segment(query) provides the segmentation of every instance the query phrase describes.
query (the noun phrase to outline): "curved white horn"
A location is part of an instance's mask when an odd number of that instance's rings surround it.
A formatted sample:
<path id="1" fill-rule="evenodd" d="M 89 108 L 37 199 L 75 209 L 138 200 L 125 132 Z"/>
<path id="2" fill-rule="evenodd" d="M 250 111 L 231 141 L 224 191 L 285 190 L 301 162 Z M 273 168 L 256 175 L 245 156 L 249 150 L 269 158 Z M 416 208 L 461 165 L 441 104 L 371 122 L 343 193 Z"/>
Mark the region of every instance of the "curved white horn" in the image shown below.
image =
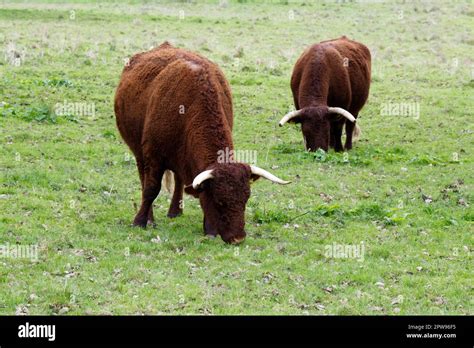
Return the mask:
<path id="1" fill-rule="evenodd" d="M 338 107 L 328 107 L 328 112 L 330 113 L 334 113 L 339 114 L 346 118 L 352 122 L 356 122 L 356 118 L 349 112 L 342 108 Z"/>
<path id="2" fill-rule="evenodd" d="M 292 111 L 288 113 L 284 116 L 283 117 L 279 122 L 279 126 L 281 127 L 282 126 L 290 120 L 295 117 L 299 115 L 300 114 L 300 110 L 295 110 L 297 111 Z"/>
<path id="3" fill-rule="evenodd" d="M 213 170 L 205 170 L 196 176 L 193 181 L 192 186 L 195 190 L 196 189 L 206 180 L 214 178 L 212 174 Z"/>
<path id="4" fill-rule="evenodd" d="M 250 166 L 252 174 L 254 174 L 260 176 L 269 180 L 275 183 L 277 183 L 283 185 L 291 183 L 290 181 L 285 181 L 275 176 L 269 172 L 261 168 L 251 165 Z"/>

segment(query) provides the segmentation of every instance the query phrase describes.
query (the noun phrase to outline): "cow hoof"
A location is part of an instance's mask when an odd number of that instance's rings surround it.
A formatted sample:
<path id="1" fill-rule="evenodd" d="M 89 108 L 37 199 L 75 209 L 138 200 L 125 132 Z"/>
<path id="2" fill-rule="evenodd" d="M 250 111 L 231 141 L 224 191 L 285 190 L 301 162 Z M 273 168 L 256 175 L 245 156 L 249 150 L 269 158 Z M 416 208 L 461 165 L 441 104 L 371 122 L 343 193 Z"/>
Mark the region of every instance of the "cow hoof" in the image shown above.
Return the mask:
<path id="1" fill-rule="evenodd" d="M 147 220 L 135 219 L 133 223 L 132 224 L 133 227 L 138 227 L 143 228 L 145 229 L 147 225 Z"/>
<path id="2" fill-rule="evenodd" d="M 169 212 L 167 215 L 168 218 L 175 218 L 181 215 L 182 215 L 182 211 L 178 211 L 180 212 Z"/>
<path id="3" fill-rule="evenodd" d="M 148 220 L 147 222 L 147 226 L 150 226 L 151 228 L 155 228 L 157 227 L 156 223 L 152 220 Z"/>

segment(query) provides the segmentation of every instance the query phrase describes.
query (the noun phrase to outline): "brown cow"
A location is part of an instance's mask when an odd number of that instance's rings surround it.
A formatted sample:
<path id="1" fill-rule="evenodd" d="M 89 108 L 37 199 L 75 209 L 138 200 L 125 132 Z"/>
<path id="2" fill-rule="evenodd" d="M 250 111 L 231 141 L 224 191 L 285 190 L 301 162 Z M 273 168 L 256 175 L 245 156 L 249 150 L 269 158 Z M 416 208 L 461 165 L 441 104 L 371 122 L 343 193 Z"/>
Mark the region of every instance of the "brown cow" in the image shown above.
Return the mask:
<path id="1" fill-rule="evenodd" d="M 367 47 L 360 43 L 351 40 L 344 36 L 338 39 L 321 42 L 308 48 L 298 60 L 294 68 L 291 80 L 291 86 L 296 110 L 289 113 L 282 118 L 278 125 L 282 126 L 287 122 L 301 123 L 306 149 L 310 151 L 314 151 L 320 148 L 326 151 L 332 146 L 337 152 L 343 150 L 341 139 L 342 129 L 345 123 L 346 135 L 345 150 L 352 149 L 352 139 L 356 140 L 360 132 L 356 119 L 367 99 L 369 92 L 371 68 L 371 55 Z"/>
<path id="2" fill-rule="evenodd" d="M 144 227 L 153 221 L 152 203 L 159 193 L 164 172 L 174 172 L 174 192 L 167 216 L 174 217 L 182 214 L 182 199 L 184 185 L 186 192 L 198 198 L 204 213 L 203 227 L 206 234 L 214 236 L 219 234 L 226 243 L 238 243 L 245 239 L 244 222 L 245 205 L 250 195 L 250 182 L 263 177 L 281 185 L 289 183 L 260 168 L 242 163 L 218 163 L 219 151 L 233 151 L 232 133 L 233 117 L 231 90 L 228 83 L 219 67 L 200 55 L 176 48 L 166 42 L 155 49 L 135 55 L 124 68 L 115 98 L 115 111 L 118 129 L 135 156 L 142 186 L 142 204 L 134 220 L 134 225 Z"/>

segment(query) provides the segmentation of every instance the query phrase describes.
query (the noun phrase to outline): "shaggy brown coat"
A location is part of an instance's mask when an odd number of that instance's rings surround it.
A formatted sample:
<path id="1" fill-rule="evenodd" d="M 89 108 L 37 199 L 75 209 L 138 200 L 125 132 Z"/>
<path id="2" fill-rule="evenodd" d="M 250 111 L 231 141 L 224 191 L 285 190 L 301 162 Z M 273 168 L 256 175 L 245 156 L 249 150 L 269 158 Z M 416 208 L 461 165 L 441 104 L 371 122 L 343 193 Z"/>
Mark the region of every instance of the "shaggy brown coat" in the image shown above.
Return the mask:
<path id="1" fill-rule="evenodd" d="M 324 41 L 308 48 L 296 62 L 291 79 L 291 87 L 296 109 L 301 111 L 300 115 L 289 122 L 302 123 L 302 130 L 305 141 L 306 148 L 314 151 L 320 147 L 327 152 L 329 146 L 334 147 L 336 151 L 342 151 L 341 135 L 344 124 L 346 128 L 346 136 L 345 149 L 351 149 L 353 136 L 356 125 L 337 114 L 328 113 L 327 107 L 339 107 L 349 111 L 356 119 L 367 99 L 369 94 L 371 67 L 371 57 L 369 48 L 344 36 L 339 39 Z"/>
<path id="2" fill-rule="evenodd" d="M 134 225 L 144 227 L 153 220 L 152 203 L 159 193 L 164 172 L 170 169 L 174 174 L 174 193 L 168 213 L 168 217 L 174 217 L 182 213 L 183 186 L 191 184 L 196 176 L 205 170 L 214 169 L 212 180 L 206 180 L 196 189 L 191 186 L 186 186 L 186 192 L 199 198 L 204 214 L 203 226 L 206 233 L 213 236 L 220 234 L 224 241 L 232 243 L 240 242 L 245 238 L 244 219 L 245 206 L 250 194 L 250 180 L 258 178 L 252 174 L 250 166 L 242 163 L 226 163 L 222 164 L 217 162 L 219 151 L 233 149 L 232 134 L 233 116 L 231 91 L 228 83 L 219 67 L 200 55 L 176 48 L 166 42 L 153 50 L 135 55 L 124 69 L 115 97 L 115 110 L 117 125 L 122 137 L 135 155 L 142 186 L 142 205 L 134 220 Z"/>

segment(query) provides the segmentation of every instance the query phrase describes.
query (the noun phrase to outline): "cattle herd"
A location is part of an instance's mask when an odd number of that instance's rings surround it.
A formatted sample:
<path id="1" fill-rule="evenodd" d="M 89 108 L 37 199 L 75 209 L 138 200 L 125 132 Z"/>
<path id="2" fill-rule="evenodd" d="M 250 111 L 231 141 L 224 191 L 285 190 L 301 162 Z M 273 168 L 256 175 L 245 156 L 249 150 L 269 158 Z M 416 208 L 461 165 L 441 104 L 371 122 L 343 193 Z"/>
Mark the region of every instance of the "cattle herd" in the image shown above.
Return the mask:
<path id="1" fill-rule="evenodd" d="M 220 235 L 225 242 L 235 244 L 245 240 L 245 208 L 250 195 L 250 183 L 260 178 L 264 178 L 279 184 L 290 183 L 257 166 L 231 161 L 224 163 L 218 160 L 220 151 L 233 149 L 232 129 L 233 125 L 233 110 L 230 86 L 220 68 L 212 62 L 198 54 L 174 47 L 165 41 L 159 47 L 134 55 L 124 68 L 115 97 L 115 110 L 117 126 L 121 135 L 135 156 L 142 188 L 142 201 L 132 225 L 144 227 L 153 222 L 153 202 L 159 194 L 163 181 L 168 187 L 174 182 L 173 195 L 167 217 L 174 218 L 182 213 L 183 191 L 199 199 L 204 214 L 203 223 L 204 232 L 210 236 Z M 367 47 L 344 36 L 338 39 L 321 42 L 308 48 L 297 61 L 292 74 L 291 84 L 296 110 L 285 115 L 279 122 L 280 127 L 289 122 L 300 123 L 306 149 L 311 152 L 320 149 L 327 151 L 331 146 L 336 151 L 349 150 L 360 132 L 356 119 L 368 97 L 370 82 L 371 57 Z M 344 148 L 341 142 L 342 130 L 345 124 L 346 138 Z"/>

